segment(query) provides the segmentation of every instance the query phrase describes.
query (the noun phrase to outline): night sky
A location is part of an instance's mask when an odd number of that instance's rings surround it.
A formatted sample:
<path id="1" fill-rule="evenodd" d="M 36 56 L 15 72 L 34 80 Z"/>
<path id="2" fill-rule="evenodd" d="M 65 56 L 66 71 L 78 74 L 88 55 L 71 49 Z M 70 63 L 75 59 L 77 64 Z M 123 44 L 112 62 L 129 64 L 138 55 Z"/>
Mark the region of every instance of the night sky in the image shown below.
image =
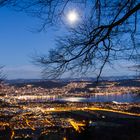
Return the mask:
<path id="1" fill-rule="evenodd" d="M 31 63 L 32 59 L 31 60 L 32 55 L 36 54 L 44 54 L 48 52 L 48 50 L 55 47 L 55 41 L 56 36 L 65 34 L 64 33 L 63 25 L 60 29 L 56 30 L 49 28 L 48 27 L 47 32 L 36 32 L 36 29 L 40 26 L 40 22 L 37 18 L 26 15 L 25 13 L 13 11 L 12 9 L 3 7 L 1 8 L 0 9 L 0 59 L 0 64 L 5 66 L 4 70 L 6 75 L 8 79 L 25 78 L 25 79 L 36 78 L 41 78 L 41 74 L 40 73 L 41 71 L 39 67 L 35 66 Z M 110 70 L 107 66 L 104 71 L 103 74 L 105 76 L 128 75 L 130 75 L 134 74 L 126 68 L 129 64 L 128 62 L 120 62 L 119 64 L 119 68 L 115 70 L 114 69 Z M 92 77 L 90 74 L 88 75 Z"/>

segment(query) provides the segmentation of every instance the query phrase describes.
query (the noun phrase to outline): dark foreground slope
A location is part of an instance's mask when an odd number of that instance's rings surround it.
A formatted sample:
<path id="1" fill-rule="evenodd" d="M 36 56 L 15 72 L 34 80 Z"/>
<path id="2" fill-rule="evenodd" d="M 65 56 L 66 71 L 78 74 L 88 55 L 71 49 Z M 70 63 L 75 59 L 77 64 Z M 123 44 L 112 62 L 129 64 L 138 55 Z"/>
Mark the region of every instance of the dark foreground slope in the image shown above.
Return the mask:
<path id="1" fill-rule="evenodd" d="M 54 118 L 52 122 L 55 125 L 49 126 L 44 123 L 44 127 L 37 127 L 33 130 L 34 129 L 18 129 L 14 130 L 14 135 L 13 133 L 11 128 L 7 126 L 5 130 L 1 130 L 0 133 L 0 140 L 10 140 L 12 136 L 12 133 L 14 136 L 13 139 L 18 140 L 71 140 L 140 140 L 140 117 L 138 116 L 128 115 L 114 112 L 106 111 L 102 111 L 80 110 L 72 110 L 74 111 L 69 111 L 55 112 L 47 114 L 46 115 L 52 115 Z M 70 122 L 72 123 L 66 125 L 63 123 L 67 123 Z M 32 114 L 28 114 L 30 115 L 25 118 L 31 117 Z M 20 138 L 16 137 L 20 134 Z M 31 124 L 30 120 L 28 124 Z M 41 117 L 45 117 L 45 113 L 44 115 L 44 116 Z M 34 118 L 36 117 L 38 116 L 34 116 Z M 83 126 L 80 124 L 84 124 Z"/>

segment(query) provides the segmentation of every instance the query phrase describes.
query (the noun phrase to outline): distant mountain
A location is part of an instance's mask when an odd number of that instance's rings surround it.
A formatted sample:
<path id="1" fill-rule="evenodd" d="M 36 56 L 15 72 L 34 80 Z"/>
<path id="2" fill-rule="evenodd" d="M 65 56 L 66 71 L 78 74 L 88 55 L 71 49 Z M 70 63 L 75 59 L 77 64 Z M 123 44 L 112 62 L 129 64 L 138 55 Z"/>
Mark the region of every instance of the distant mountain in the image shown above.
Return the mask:
<path id="1" fill-rule="evenodd" d="M 51 88 L 57 87 L 55 88 L 60 88 L 68 84 L 66 83 L 68 82 L 66 82 L 59 80 L 50 80 L 36 79 L 17 79 L 13 80 L 7 80 L 6 82 L 10 85 L 18 87 L 22 87 L 28 85 L 33 85 L 35 87 Z"/>
<path id="2" fill-rule="evenodd" d="M 55 81 L 59 82 L 57 81 L 61 82 L 65 82 L 78 81 L 96 81 L 96 78 L 88 77 L 83 77 L 79 78 L 68 78 L 54 79 L 51 80 L 47 79 L 19 79 L 5 80 L 6 83 L 12 84 L 16 84 L 20 83 L 18 84 L 23 83 L 21 84 L 25 83 L 40 82 L 44 82 L 48 81 L 47 82 L 51 81 L 55 82 L 53 81 L 57 82 Z M 118 80 L 137 79 L 137 77 L 135 76 L 110 76 L 108 77 L 101 77 L 100 81 L 108 80 L 111 81 Z"/>
<path id="3" fill-rule="evenodd" d="M 95 86 L 96 82 L 95 84 L 96 78 L 85 77 L 83 78 L 67 78 L 50 80 L 40 79 L 18 79 L 10 80 L 6 80 L 6 84 L 7 82 L 10 86 L 11 85 L 19 87 L 21 87 L 31 84 L 29 85 L 33 85 L 35 87 L 52 88 L 63 88 L 61 87 L 65 86 L 71 82 L 79 82 L 83 81 L 84 83 L 84 81 L 92 83 L 91 85 Z M 115 76 L 113 77 L 102 77 L 101 82 L 104 81 L 115 81 L 119 82 L 119 86 L 133 86 L 140 87 L 140 80 L 135 80 L 138 78 L 134 76 Z"/>
<path id="4" fill-rule="evenodd" d="M 6 83 L 12 84 L 21 83 L 26 83 L 35 82 L 44 81 L 41 79 L 13 79 L 11 80 L 5 80 Z"/>

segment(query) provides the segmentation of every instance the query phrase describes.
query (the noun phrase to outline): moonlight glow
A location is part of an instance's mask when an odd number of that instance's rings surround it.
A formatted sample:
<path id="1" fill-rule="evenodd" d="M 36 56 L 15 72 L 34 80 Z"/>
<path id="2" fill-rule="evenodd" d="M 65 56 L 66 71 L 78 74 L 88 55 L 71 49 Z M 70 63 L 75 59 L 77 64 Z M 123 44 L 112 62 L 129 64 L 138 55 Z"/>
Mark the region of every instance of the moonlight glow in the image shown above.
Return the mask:
<path id="1" fill-rule="evenodd" d="M 70 11 L 67 16 L 68 22 L 71 24 L 73 24 L 77 22 L 79 18 L 79 16 L 77 12 L 73 10 L 74 11 Z"/>

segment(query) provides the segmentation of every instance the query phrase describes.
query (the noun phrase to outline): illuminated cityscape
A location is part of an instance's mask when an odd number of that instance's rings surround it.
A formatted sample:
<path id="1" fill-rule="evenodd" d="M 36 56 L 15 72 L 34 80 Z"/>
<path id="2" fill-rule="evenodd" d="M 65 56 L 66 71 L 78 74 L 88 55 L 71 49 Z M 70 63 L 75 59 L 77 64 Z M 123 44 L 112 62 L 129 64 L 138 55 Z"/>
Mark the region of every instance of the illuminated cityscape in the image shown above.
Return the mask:
<path id="1" fill-rule="evenodd" d="M 109 102 L 97 102 L 104 95 L 107 99 L 113 96 L 116 100 L 121 94 L 121 98 L 129 98 L 129 93 L 133 94 L 134 98 L 139 93 L 140 89 L 139 87 L 126 87 L 116 86 L 120 83 L 114 82 L 109 82 L 105 84 L 102 83 L 98 86 L 93 86 L 90 81 L 85 82 L 83 81 L 81 82 L 71 82 L 67 84 L 61 88 L 50 88 L 34 87 L 33 85 L 29 84 L 25 86 L 21 87 L 11 86 L 5 84 L 1 84 L 0 95 L 0 100 L 1 104 L 0 109 L 0 129 L 1 133 L 0 137 L 4 139 L 5 135 L 2 133 L 7 133 L 7 137 L 10 139 L 29 138 L 38 138 L 41 136 L 46 136 L 51 133 L 55 134 L 60 133 L 62 138 L 67 138 L 66 131 L 74 131 L 80 133 L 84 130 L 87 125 L 94 125 L 98 124 L 98 121 L 94 122 L 95 120 L 99 120 L 99 124 L 102 126 L 101 120 L 102 122 L 109 115 L 104 112 L 112 112 L 121 114 L 121 118 L 123 115 L 127 117 L 131 116 L 140 117 L 140 112 L 138 111 L 139 107 L 139 101 L 134 103 L 120 102 L 115 101 Z M 92 98 L 96 98 L 98 100 L 95 102 L 92 101 Z M 133 111 L 132 108 L 137 108 Z M 97 113 L 101 111 L 103 113 Z"/>

